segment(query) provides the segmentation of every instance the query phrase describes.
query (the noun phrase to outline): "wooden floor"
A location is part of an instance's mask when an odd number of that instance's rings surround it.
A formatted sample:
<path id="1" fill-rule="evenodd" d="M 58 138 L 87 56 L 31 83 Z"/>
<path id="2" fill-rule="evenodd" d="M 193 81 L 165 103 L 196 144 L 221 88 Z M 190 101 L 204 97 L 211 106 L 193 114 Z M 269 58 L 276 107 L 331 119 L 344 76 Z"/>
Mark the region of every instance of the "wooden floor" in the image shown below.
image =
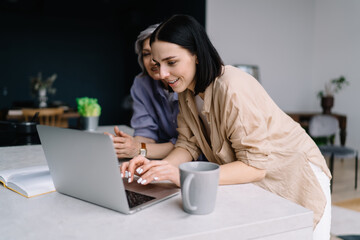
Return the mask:
<path id="1" fill-rule="evenodd" d="M 359 175 L 358 178 L 358 189 L 356 190 L 354 189 L 355 179 L 355 159 L 346 159 L 342 160 L 337 158 L 334 162 L 333 184 L 332 199 L 332 203 L 355 198 L 360 198 Z"/>

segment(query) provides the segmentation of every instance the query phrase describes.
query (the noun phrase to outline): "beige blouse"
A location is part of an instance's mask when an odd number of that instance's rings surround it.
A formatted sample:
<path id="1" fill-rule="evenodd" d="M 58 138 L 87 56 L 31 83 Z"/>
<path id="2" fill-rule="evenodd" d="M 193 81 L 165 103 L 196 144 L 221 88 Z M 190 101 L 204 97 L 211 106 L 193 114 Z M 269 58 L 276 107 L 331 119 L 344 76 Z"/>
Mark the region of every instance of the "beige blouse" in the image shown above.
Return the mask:
<path id="1" fill-rule="evenodd" d="M 322 216 L 326 203 L 326 199 L 320 185 L 309 164 L 311 162 L 320 168 L 331 179 L 331 174 L 322 155 L 314 142 L 299 124 L 294 121 L 276 105 L 257 80 L 250 75 L 233 66 L 224 66 L 222 75 L 213 82 L 205 91 L 203 112 L 210 126 L 210 136 L 207 136 L 197 110 L 193 92 L 189 90 L 179 94 L 179 103 L 180 111 L 178 117 L 178 129 L 179 134 L 176 146 L 186 149 L 196 160 L 202 151 L 208 160 L 220 164 L 224 164 L 236 161 L 240 161 L 257 168 L 266 170 L 266 176 L 262 181 L 254 183 L 261 187 L 280 196 L 297 203 L 314 212 L 314 228 Z"/>

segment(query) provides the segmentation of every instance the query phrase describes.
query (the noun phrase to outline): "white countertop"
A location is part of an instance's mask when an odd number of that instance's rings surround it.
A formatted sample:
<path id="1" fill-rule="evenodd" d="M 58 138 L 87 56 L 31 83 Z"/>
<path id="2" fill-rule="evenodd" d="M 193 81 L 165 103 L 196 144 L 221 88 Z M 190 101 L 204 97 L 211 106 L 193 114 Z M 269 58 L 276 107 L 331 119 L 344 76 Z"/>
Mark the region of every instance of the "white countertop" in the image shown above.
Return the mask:
<path id="1" fill-rule="evenodd" d="M 179 195 L 131 215 L 126 215 L 55 192 L 28 199 L 0 185 L 0 239 L 147 239 L 268 239 L 312 239 L 312 212 L 294 203 L 279 197 L 252 184 L 239 184 L 241 185 L 219 186 L 216 208 L 213 213 L 206 215 L 189 215 L 182 210 L 181 203 L 181 196 Z M 0 170 L 47 164 L 41 145 L 28 146 L 6 147 L 0 148 Z"/>

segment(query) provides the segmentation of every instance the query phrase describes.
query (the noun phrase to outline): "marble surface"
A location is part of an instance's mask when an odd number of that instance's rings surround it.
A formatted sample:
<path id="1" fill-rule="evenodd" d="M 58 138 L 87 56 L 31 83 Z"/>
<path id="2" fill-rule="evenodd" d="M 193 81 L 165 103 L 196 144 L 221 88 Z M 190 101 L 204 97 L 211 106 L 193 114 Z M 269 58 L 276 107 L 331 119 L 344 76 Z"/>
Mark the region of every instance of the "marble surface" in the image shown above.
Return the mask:
<path id="1" fill-rule="evenodd" d="M 136 239 L 269 239 L 312 239 L 312 212 L 287 200 L 283 199 L 252 184 L 219 186 L 215 211 L 208 215 L 189 215 L 182 210 L 180 194 L 132 215 L 127 215 L 55 192 L 28 199 L 0 186 L 0 239 L 7 239 Z M 6 169 L 47 164 L 41 145 L 34 146 L 0 147 L 0 170 Z"/>

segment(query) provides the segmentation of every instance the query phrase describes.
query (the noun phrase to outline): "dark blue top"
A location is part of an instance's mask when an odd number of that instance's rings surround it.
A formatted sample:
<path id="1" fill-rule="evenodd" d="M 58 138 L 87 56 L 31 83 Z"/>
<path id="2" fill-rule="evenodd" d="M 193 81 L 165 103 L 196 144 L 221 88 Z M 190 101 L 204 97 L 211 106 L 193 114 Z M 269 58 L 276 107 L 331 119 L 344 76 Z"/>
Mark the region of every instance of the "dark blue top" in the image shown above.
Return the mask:
<path id="1" fill-rule="evenodd" d="M 178 102 L 178 97 L 177 93 L 173 92 L 172 97 L 168 98 L 168 95 L 163 87 L 160 80 L 154 80 L 148 76 L 137 75 L 130 90 L 133 101 L 133 115 L 131 121 L 131 126 L 135 131 L 133 136 L 140 136 L 150 138 L 159 143 L 171 142 L 175 144 L 178 136 L 177 129 L 177 116 L 179 111 Z"/>

